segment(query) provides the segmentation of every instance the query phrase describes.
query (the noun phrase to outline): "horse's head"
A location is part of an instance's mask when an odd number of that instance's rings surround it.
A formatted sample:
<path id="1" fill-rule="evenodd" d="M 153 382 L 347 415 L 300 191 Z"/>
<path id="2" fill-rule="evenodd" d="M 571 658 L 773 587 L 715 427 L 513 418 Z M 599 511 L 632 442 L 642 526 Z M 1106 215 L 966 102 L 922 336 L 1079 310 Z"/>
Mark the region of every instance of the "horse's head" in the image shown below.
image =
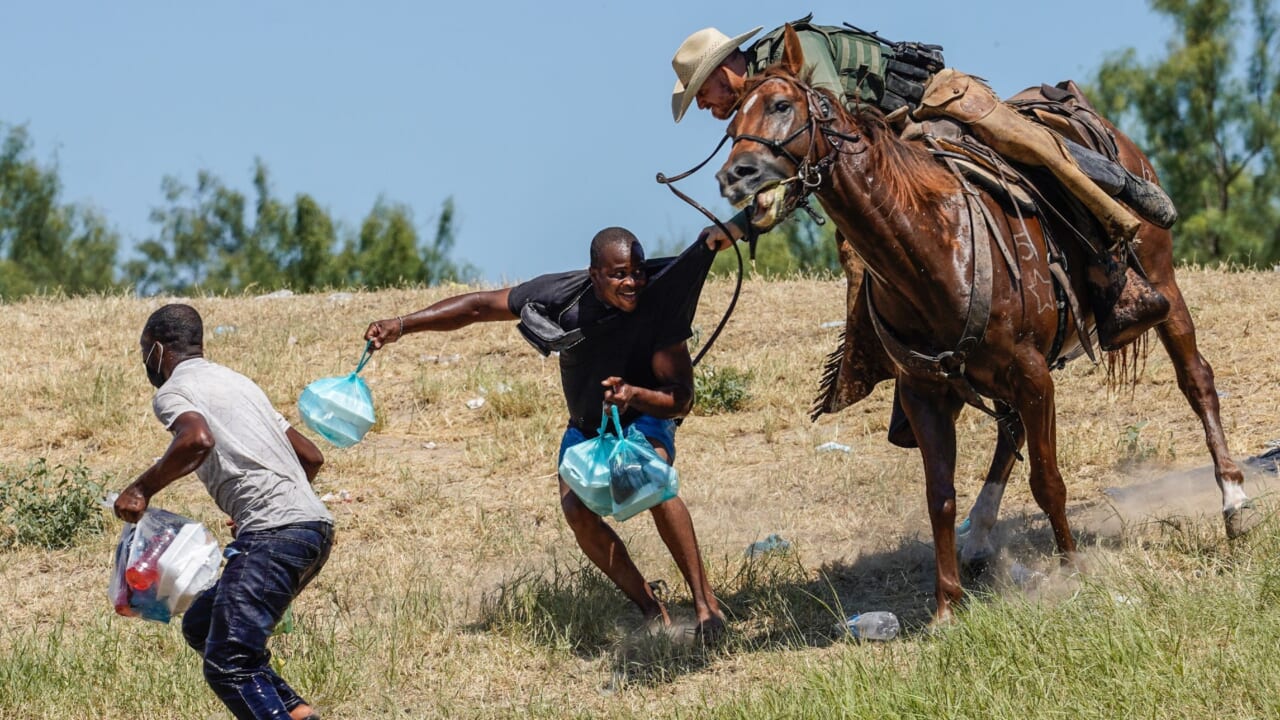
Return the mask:
<path id="1" fill-rule="evenodd" d="M 749 80 L 728 133 L 734 142 L 729 158 L 717 174 L 723 196 L 737 207 L 751 206 L 751 223 L 760 232 L 767 231 L 783 220 L 807 195 L 821 184 L 823 172 L 833 159 L 834 149 L 828 126 L 840 111 L 836 100 L 806 84 L 800 75 L 804 60 L 798 36 L 788 24 L 784 31 L 784 49 L 780 60 L 762 74 Z M 860 137 L 834 133 L 840 139 L 862 142 Z"/>

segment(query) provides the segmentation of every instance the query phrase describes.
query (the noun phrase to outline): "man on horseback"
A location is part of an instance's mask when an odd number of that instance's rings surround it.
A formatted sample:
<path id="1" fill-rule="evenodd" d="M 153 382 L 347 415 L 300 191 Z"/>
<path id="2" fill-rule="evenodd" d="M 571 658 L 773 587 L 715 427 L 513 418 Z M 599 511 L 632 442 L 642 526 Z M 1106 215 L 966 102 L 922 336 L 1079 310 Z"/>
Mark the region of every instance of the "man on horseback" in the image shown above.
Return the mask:
<path id="1" fill-rule="evenodd" d="M 938 118 L 960 122 L 1005 159 L 1025 165 L 1046 167 L 1100 222 L 1110 241 L 1110 247 L 1091 252 L 1090 293 L 1100 344 L 1109 351 L 1123 347 L 1166 318 L 1170 304 L 1140 275 L 1128 267 L 1129 246 L 1141 224 L 1130 210 L 1166 229 L 1177 217 L 1169 197 L 1156 184 L 1135 176 L 1109 158 L 1070 141 L 998 99 L 984 82 L 944 66 L 940 46 L 915 43 L 892 43 L 856 28 L 813 25 L 808 16 L 791 24 L 801 41 L 810 85 L 833 92 L 851 112 L 872 104 L 897 123 Z M 782 27 L 741 50 L 740 46 L 761 31 L 760 27 L 731 39 L 713 27 L 697 31 L 682 43 L 671 62 L 678 78 L 672 96 L 673 117 L 678 123 L 693 102 L 725 121 L 735 113 L 745 81 L 779 60 L 782 50 Z M 841 256 L 849 283 L 849 299 L 856 298 L 861 279 L 858 261 L 841 245 Z M 728 223 L 737 240 L 749 231 L 745 213 L 740 213 Z M 704 230 L 712 243 L 727 245 L 729 240 L 716 228 Z"/>

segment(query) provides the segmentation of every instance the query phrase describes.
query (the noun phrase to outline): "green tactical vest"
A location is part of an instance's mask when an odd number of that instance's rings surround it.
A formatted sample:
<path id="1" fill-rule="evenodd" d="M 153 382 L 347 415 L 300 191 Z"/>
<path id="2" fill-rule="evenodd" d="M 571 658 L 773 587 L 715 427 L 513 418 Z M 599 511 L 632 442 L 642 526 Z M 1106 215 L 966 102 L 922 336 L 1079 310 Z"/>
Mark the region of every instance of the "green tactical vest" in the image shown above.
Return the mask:
<path id="1" fill-rule="evenodd" d="M 823 36 L 843 87 L 844 105 L 851 111 L 859 104 L 874 104 L 886 113 L 904 105 L 917 106 L 929 77 L 944 66 L 941 47 L 916 43 L 890 43 L 874 35 L 848 27 L 813 25 L 810 15 L 790 24 L 799 33 L 814 33 Z M 761 38 L 744 51 L 748 61 L 748 75 L 755 75 L 779 60 L 783 50 L 783 27 L 779 27 Z"/>

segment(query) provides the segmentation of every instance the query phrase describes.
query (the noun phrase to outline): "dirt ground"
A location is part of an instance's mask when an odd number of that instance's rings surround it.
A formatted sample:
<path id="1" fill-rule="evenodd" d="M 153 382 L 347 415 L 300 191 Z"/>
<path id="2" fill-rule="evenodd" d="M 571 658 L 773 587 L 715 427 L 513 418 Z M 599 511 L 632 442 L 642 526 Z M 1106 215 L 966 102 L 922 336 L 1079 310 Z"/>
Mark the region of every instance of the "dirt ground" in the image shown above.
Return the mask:
<path id="1" fill-rule="evenodd" d="M 374 393 L 380 422 L 363 442 L 347 451 L 325 447 L 328 463 L 316 484 L 338 519 L 339 539 L 328 568 L 299 602 L 302 614 L 337 613 L 371 571 L 385 589 L 429 588 L 443 624 L 431 631 L 448 647 L 405 668 L 401 682 L 415 684 L 417 699 L 431 704 L 448 692 L 461 709 L 484 707 L 487 698 L 575 698 L 568 707 L 592 713 L 608 708 L 615 648 L 599 643 L 568 668 L 480 629 L 486 602 L 526 577 L 581 566 L 581 556 L 559 514 L 553 460 L 564 422 L 555 360 L 540 358 L 508 324 L 409 338 L 377 354 L 364 373 Z M 750 544 L 775 533 L 789 542 L 802 577 L 788 584 L 790 594 L 835 598 L 838 613 L 890 608 L 910 627 L 921 627 L 932 610 L 933 563 L 919 455 L 885 442 L 891 395 L 886 384 L 861 404 L 812 424 L 806 417 L 824 357 L 835 346 L 843 313 L 843 280 L 747 281 L 737 312 L 705 363 L 750 372 L 749 399 L 740 412 L 691 416 L 679 430 L 677 467 L 714 584 L 730 589 L 723 599 L 738 632 L 748 638 L 776 638 L 787 613 L 764 602 L 742 556 Z M 146 316 L 164 300 L 121 298 L 37 299 L 7 306 L 0 346 L 0 463 L 13 468 L 37 459 L 87 465 L 118 490 L 163 451 L 168 438 L 150 413 L 150 389 L 139 362 L 137 338 Z M 1221 529 L 1218 499 L 1200 426 L 1178 389 L 1168 360 L 1155 340 L 1132 389 L 1108 387 L 1106 370 L 1079 359 L 1057 374 L 1059 452 L 1077 535 L 1086 548 L 1173 518 L 1198 516 Z M 353 369 L 368 321 L 408 312 L 466 288 L 452 287 L 417 291 L 194 300 L 205 319 L 207 356 L 257 379 L 286 417 L 297 422 L 296 398 L 308 381 Z M 1237 460 L 1259 454 L 1279 438 L 1280 297 L 1274 272 L 1231 273 L 1188 268 L 1178 276 L 1197 323 L 1200 347 L 1215 369 L 1225 431 Z M 0 622 L 9 627 L 41 627 L 68 610 L 75 617 L 103 617 L 111 548 L 118 525 L 111 519 L 105 535 L 61 552 L 0 552 L 0 582 L 14 591 Z M 804 617 L 793 622 L 798 638 L 782 653 L 724 653 L 637 697 L 643 707 L 732 692 L 777 669 L 815 663 L 832 641 L 815 629 L 832 623 Z M 1007 551 L 996 571 L 1015 584 L 1054 566 L 1051 533 L 1027 491 L 1025 462 L 1016 465 L 999 524 Z M 961 515 L 973 502 L 995 443 L 995 426 L 978 412 L 961 415 L 957 486 Z M 687 594 L 647 516 L 619 526 L 642 570 L 669 583 L 679 616 L 687 617 Z M 156 503 L 220 528 L 222 519 L 197 481 L 187 478 L 157 497 Z M 700 333 L 708 332 L 729 300 L 730 282 L 709 282 L 698 320 Z M 1248 491 L 1255 495 L 1276 492 L 1275 472 L 1250 467 Z M 606 593 L 617 617 L 628 617 L 624 602 Z M 460 676 L 473 678 L 464 688 L 449 686 Z M 548 684 L 548 662 L 561 680 Z"/>

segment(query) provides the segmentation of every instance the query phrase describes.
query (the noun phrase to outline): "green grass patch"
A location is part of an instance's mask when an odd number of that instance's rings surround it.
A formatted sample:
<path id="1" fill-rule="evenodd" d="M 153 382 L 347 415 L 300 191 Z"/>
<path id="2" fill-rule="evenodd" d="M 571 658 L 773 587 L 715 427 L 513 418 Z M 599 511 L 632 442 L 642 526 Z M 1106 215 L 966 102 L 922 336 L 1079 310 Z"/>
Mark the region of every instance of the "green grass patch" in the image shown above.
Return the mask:
<path id="1" fill-rule="evenodd" d="M 1280 547 L 1273 522 L 1269 532 L 1241 547 L 1201 557 L 1185 575 L 1172 575 L 1159 563 L 1138 563 L 1136 547 L 1124 562 L 1091 570 L 1065 598 L 1035 602 L 1022 597 L 973 597 L 951 626 L 905 641 L 883 644 L 850 645 L 824 668 L 804 672 L 736 701 L 699 709 L 694 716 L 716 718 L 1251 718 L 1280 716 L 1280 676 L 1266 671 L 1280 642 L 1280 608 L 1274 602 L 1280 577 L 1273 560 Z"/>

